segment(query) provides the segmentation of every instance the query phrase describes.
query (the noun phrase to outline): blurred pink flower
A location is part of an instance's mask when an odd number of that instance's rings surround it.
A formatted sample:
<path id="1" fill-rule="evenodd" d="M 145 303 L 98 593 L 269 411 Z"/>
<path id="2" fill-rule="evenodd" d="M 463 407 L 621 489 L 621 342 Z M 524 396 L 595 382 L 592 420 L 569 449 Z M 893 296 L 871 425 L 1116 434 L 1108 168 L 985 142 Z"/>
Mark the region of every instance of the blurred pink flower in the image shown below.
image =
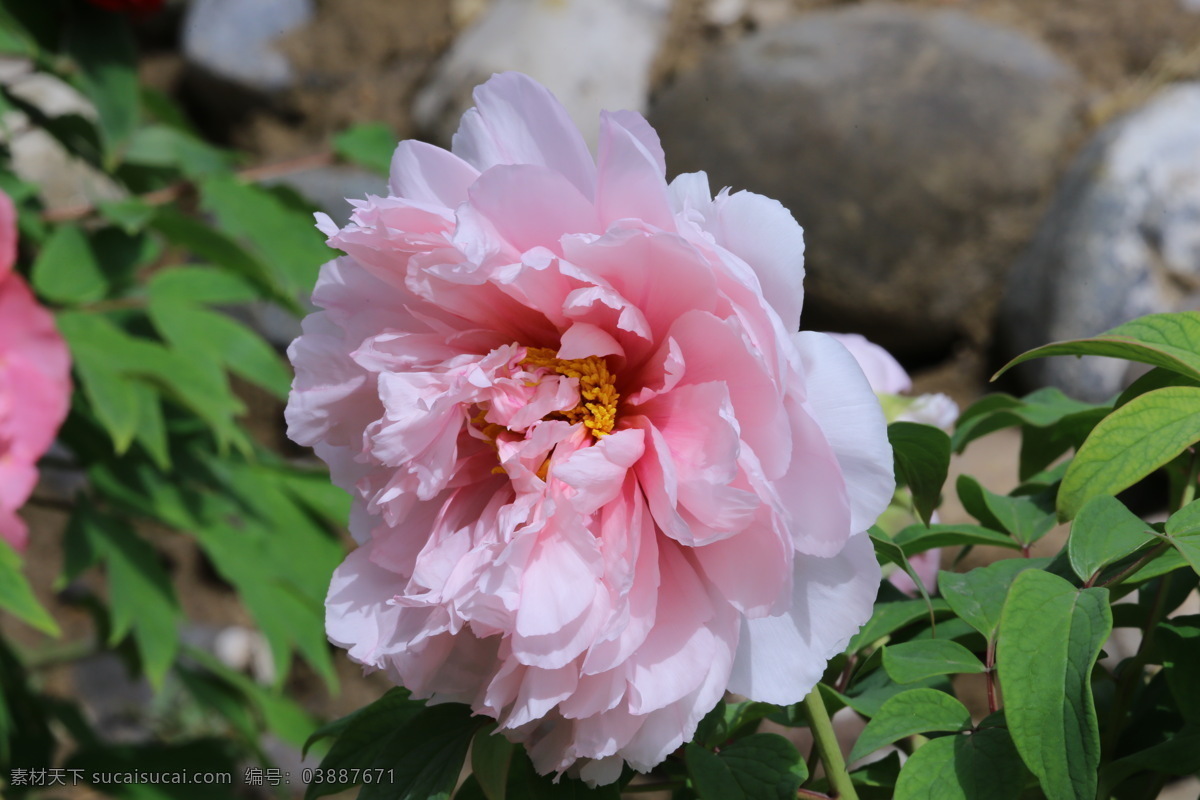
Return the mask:
<path id="1" fill-rule="evenodd" d="M 318 306 L 289 352 L 297 373 L 287 412 L 290 437 L 315 449 L 355 500 L 349 528 L 360 545 L 335 573 L 327 602 L 327 634 L 358 662 L 384 671 L 419 697 L 462 702 L 498 720 L 503 735 L 526 744 L 538 771 L 575 771 L 592 784 L 615 781 L 624 762 L 647 771 L 685 741 L 727 689 L 774 704 L 799 701 L 870 614 L 881 574 L 865 531 L 886 506 L 894 490 L 891 455 L 879 403 L 851 355 L 828 336 L 799 329 L 803 232 L 780 203 L 748 192 L 711 194 L 704 173 L 681 175 L 668 186 L 659 139 L 643 118 L 631 112 L 603 113 L 597 161 L 550 92 L 525 76 L 507 72 L 479 87 L 448 152 L 417 141 L 401 142 L 393 159 L 389 196 L 360 202 L 343 230 L 322 218 L 331 245 L 348 254 L 324 266 L 313 297 Z"/>
<path id="2" fill-rule="evenodd" d="M 24 549 L 28 529 L 15 512 L 26 502 L 37 481 L 37 461 L 50 446 L 67 413 L 71 388 L 69 354 L 49 312 L 38 304 L 24 280 L 12 270 L 16 255 L 16 215 L 11 199 L 0 191 L 0 537 L 18 549 Z"/>

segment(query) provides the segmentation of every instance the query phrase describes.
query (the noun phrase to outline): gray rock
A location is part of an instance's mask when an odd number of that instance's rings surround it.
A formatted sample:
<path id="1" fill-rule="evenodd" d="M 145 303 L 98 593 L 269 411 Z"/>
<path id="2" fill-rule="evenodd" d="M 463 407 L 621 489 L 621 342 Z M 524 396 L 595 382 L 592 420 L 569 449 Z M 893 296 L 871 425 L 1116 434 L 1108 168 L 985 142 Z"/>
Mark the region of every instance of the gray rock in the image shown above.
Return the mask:
<path id="1" fill-rule="evenodd" d="M 603 109 L 643 110 L 648 93 L 651 66 L 666 32 L 670 0 L 496 0 L 458 37 L 414 102 L 414 119 L 443 143 L 448 143 L 464 110 L 472 105 L 470 91 L 496 72 L 514 70 L 526 73 L 554 92 L 591 145 L 595 146 L 598 112 Z"/>
<path id="2" fill-rule="evenodd" d="M 1032 229 L 1031 205 L 1048 189 L 1066 141 L 1077 125 L 1080 85 L 1077 75 L 1044 47 L 1016 32 L 952 11 L 928 11 L 888 5 L 869 5 L 805 14 L 721 48 L 660 93 L 652 104 L 651 120 L 661 135 L 671 172 L 708 171 L 714 185 L 754 190 L 781 200 L 806 230 L 806 327 L 860 331 L 899 355 L 910 355 L 942 347 L 965 331 L 980 337 L 980 310 L 997 287 L 1025 223 Z"/>
<path id="3" fill-rule="evenodd" d="M 189 65 L 218 84 L 224 84 L 252 93 L 275 93 L 290 87 L 294 79 L 293 70 L 286 56 L 274 48 L 275 41 L 285 34 L 309 22 L 315 14 L 314 0 L 194 0 L 188 5 L 183 27 L 183 51 Z"/>
<path id="4" fill-rule="evenodd" d="M 1200 307 L 1200 82 L 1169 86 L 1144 106 L 1100 131 L 1075 161 L 1032 244 L 1011 273 L 1001 312 L 1001 335 L 1006 354 L 1011 355 L 1054 340 L 1090 336 L 1144 314 Z M 1120 390 L 1131 376 L 1126 362 L 1092 357 L 1046 359 L 1029 364 L 1023 377 L 1034 385 L 1052 384 L 1081 399 L 1099 401 Z"/>

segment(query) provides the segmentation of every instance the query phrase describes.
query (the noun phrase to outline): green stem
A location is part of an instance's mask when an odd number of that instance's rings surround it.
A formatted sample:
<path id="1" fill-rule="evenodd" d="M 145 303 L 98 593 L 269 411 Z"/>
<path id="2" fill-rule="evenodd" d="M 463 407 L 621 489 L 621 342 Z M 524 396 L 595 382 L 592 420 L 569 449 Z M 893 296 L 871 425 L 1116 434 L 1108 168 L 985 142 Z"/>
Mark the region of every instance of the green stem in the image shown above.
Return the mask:
<path id="1" fill-rule="evenodd" d="M 832 796 L 841 800 L 859 800 L 851 780 L 830 718 L 819 691 L 819 687 L 815 687 L 803 701 L 803 705 L 826 776 L 833 790 Z"/>

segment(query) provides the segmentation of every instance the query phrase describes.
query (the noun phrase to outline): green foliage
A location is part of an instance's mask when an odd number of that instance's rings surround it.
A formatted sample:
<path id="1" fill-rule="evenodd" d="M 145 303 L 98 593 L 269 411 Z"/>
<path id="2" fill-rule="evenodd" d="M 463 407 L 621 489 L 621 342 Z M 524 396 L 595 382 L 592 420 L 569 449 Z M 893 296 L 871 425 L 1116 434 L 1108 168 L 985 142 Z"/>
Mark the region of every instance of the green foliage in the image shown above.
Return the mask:
<path id="1" fill-rule="evenodd" d="M 333 691 L 336 677 L 323 625 L 323 603 L 331 572 L 344 554 L 336 532 L 347 521 L 348 499 L 322 472 L 294 466 L 246 432 L 247 401 L 279 403 L 292 378 L 281 353 L 244 322 L 248 303 L 300 313 L 298 298 L 312 286 L 319 263 L 330 256 L 308 213 L 292 196 L 246 183 L 232 171 L 241 158 L 198 137 L 168 98 L 139 86 L 135 40 L 128 17 L 76 0 L 0 0 L 0 52 L 24 57 L 29 69 L 74 86 L 95 109 L 95 115 L 49 113 L 0 87 L 0 110 L 19 112 L 73 156 L 103 173 L 122 195 L 67 214 L 42 208 L 38 188 L 15 177 L 9 149 L 0 150 L 0 187 L 15 200 L 21 244 L 17 269 L 52 312 L 71 353 L 74 391 L 56 465 L 87 480 L 68 502 L 62 571 L 53 585 L 92 619 L 91 629 L 80 639 L 78 620 L 65 628 L 75 640 L 14 648 L 0 635 L 0 794 L 19 798 L 35 788 L 11 783 L 12 767 L 80 766 L 99 771 L 148 770 L 230 771 L 238 764 L 271 762 L 259 739 L 268 732 L 299 747 L 316 723 L 287 693 L 297 656 Z M 267 687 L 183 642 L 188 627 L 175 559 L 180 552 L 195 552 L 224 578 L 267 642 L 275 664 L 274 684 Z M 77 702 L 41 693 L 46 669 L 57 661 L 116 654 L 134 681 L 146 679 L 156 698 L 143 717 L 147 740 L 117 747 L 95 731 Z M 63 634 L 42 593 L 52 587 L 32 584 L 21 556 L 0 541 L 0 612 L 52 637 Z M 233 797 L 234 787 L 97 786 L 96 792 L 130 798 Z M 242 387 L 243 382 L 268 392 L 270 402 Z"/>
<path id="2" fill-rule="evenodd" d="M 913 504 L 921 519 L 928 525 L 934 510 L 939 504 L 941 490 L 947 476 L 951 452 L 950 438 L 942 431 L 931 426 L 907 422 L 895 422 L 888 426 L 888 436 L 893 449 L 897 482 L 909 488 L 912 493 Z"/>
<path id="3" fill-rule="evenodd" d="M 1065 580 L 1041 570 L 1026 570 L 1014 580 L 1004 604 L 997 636 L 997 664 L 1005 701 L 1005 715 L 1011 736 L 1026 765 L 1038 778 L 1049 800 L 1094 796 L 1100 757 L 1099 727 L 1090 681 L 1092 669 L 1113 624 L 1105 589 L 1078 589 Z"/>

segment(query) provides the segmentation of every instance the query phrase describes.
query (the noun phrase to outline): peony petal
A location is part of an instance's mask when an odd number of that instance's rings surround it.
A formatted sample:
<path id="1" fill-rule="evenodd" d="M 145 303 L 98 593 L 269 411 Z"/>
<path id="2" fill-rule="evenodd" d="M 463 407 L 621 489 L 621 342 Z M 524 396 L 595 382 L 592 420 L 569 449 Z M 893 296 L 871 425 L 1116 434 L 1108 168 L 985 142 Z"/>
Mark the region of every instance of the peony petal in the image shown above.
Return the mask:
<path id="1" fill-rule="evenodd" d="M 824 333 L 829 337 L 841 344 L 853 357 L 865 375 L 873 391 L 877 394 L 883 393 L 898 394 L 910 390 L 913 383 L 905 370 L 888 351 L 857 333 Z"/>
<path id="2" fill-rule="evenodd" d="M 628 473 L 645 452 L 644 431 L 636 429 L 626 429 L 616 431 L 596 441 L 592 446 L 579 449 L 553 465 L 552 476 L 573 489 L 575 493 L 571 498 L 572 505 L 580 515 L 590 515 L 614 500 L 621 491 Z"/>
<path id="3" fill-rule="evenodd" d="M 558 251 L 558 242 L 565 234 L 598 233 L 601 229 L 595 210 L 590 202 L 563 175 L 543 167 L 529 165 L 496 166 L 481 175 L 468 192 L 471 205 L 491 222 L 497 234 L 501 236 L 519 253 L 541 246 Z"/>
<path id="4" fill-rule="evenodd" d="M 800 332 L 792 337 L 801 355 L 807 391 L 806 403 L 837 457 L 849 492 L 852 531 L 857 532 L 868 529 L 889 504 L 894 493 L 893 456 L 886 429 L 886 420 L 868 381 L 852 355 L 840 344 L 826 335 L 813 332 Z"/>
<path id="5" fill-rule="evenodd" d="M 762 294 L 778 313 L 787 331 L 798 331 L 803 300 L 804 250 L 803 231 L 790 212 L 778 201 L 747 191 L 718 196 L 708 217 L 706 228 L 714 237 L 717 243 L 746 262 L 757 275 Z"/>
<path id="6" fill-rule="evenodd" d="M 776 616 L 744 620 L 728 688 L 753 700 L 783 705 L 801 701 L 822 677 L 828 660 L 843 650 L 850 639 L 870 617 L 882 575 L 870 539 L 864 534 L 851 538 L 842 552 L 831 558 L 797 556 L 794 568 L 792 605 L 789 612 Z"/>
<path id="7" fill-rule="evenodd" d="M 596 195 L 596 206 L 602 225 L 608 227 L 618 220 L 635 219 L 637 226 L 648 224 L 672 232 L 676 227 L 668 195 L 660 146 L 653 152 L 638 134 L 644 135 L 649 127 L 641 117 L 630 112 L 616 114 L 601 112 L 601 119 Z M 625 125 L 632 124 L 638 133 Z"/>
<path id="8" fill-rule="evenodd" d="M 454 209 L 467 199 L 467 189 L 479 175 L 479 171 L 457 156 L 439 147 L 416 140 L 405 140 L 398 145 L 391 160 L 389 190 L 392 195 L 420 202 Z"/>
<path id="9" fill-rule="evenodd" d="M 576 359 L 590 356 L 625 355 L 623 347 L 613 336 L 595 325 L 575 321 L 562 335 L 560 346 L 556 356 L 561 359 Z"/>
<path id="10" fill-rule="evenodd" d="M 562 174 L 587 198 L 593 198 L 595 183 L 595 166 L 584 139 L 561 105 L 547 89 L 526 76 L 514 71 L 495 75 L 473 91 L 476 105 L 465 114 L 452 142 L 453 152 L 482 172 L 500 164 L 527 164 L 543 166 Z"/>

